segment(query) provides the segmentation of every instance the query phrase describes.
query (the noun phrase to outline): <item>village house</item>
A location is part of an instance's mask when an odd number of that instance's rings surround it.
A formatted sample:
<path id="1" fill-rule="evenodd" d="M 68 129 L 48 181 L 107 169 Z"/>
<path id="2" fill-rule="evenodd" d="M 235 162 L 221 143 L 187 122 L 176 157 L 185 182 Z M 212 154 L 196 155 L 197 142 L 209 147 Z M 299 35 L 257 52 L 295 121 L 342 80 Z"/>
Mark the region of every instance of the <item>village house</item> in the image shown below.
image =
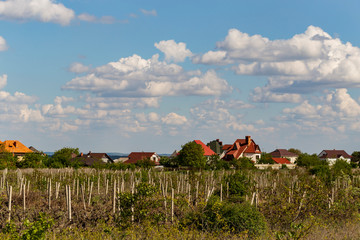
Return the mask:
<path id="1" fill-rule="evenodd" d="M 284 158 L 288 159 L 293 165 L 295 163 L 298 157 L 298 155 L 294 153 L 290 152 L 285 149 L 277 149 L 270 153 L 270 155 L 274 158 Z"/>
<path id="2" fill-rule="evenodd" d="M 128 159 L 123 162 L 128 164 L 132 163 L 135 164 L 137 161 L 142 160 L 148 159 L 154 162 L 156 166 L 160 164 L 160 156 L 155 152 L 131 152 L 128 157 Z"/>
<path id="3" fill-rule="evenodd" d="M 348 163 L 352 162 L 351 161 L 351 156 L 348 154 L 343 150 L 338 150 L 332 149 L 334 150 L 324 150 L 318 155 L 319 159 L 327 161 L 330 164 L 328 165 L 332 165 L 339 159 L 346 161 Z"/>
<path id="4" fill-rule="evenodd" d="M 19 161 L 22 161 L 25 154 L 28 153 L 32 153 L 33 151 L 31 150 L 19 141 L 17 140 L 6 140 L 2 142 L 0 140 L 0 146 L 1 144 L 4 148 L 4 150 L 11 153 L 18 158 Z"/>
<path id="5" fill-rule="evenodd" d="M 102 164 L 111 163 L 115 162 L 113 160 L 108 154 L 104 153 L 92 153 L 90 150 L 88 154 L 85 154 L 81 153 L 77 156 L 72 155 L 72 157 L 71 161 L 76 161 L 85 165 L 86 166 L 91 166 L 95 164 Z"/>
<path id="6" fill-rule="evenodd" d="M 234 159 L 238 159 L 243 157 L 247 157 L 248 158 L 255 163 L 259 160 L 261 156 L 261 152 L 260 148 L 251 137 L 252 136 L 246 136 L 245 139 L 238 139 L 231 145 L 225 145 L 224 144 L 223 149 L 225 153 L 223 159 L 229 161 Z"/>

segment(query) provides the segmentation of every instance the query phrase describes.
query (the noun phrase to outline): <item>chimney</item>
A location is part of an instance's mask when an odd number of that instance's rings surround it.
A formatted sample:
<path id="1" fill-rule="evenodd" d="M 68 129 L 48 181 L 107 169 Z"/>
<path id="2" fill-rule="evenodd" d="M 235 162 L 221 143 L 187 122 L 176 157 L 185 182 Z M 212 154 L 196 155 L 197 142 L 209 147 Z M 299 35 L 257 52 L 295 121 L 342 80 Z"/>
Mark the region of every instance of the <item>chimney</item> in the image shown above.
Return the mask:
<path id="1" fill-rule="evenodd" d="M 249 146 L 251 142 L 251 136 L 246 136 L 246 144 Z"/>
<path id="2" fill-rule="evenodd" d="M 83 152 L 82 153 L 81 151 L 80 156 L 83 157 Z"/>

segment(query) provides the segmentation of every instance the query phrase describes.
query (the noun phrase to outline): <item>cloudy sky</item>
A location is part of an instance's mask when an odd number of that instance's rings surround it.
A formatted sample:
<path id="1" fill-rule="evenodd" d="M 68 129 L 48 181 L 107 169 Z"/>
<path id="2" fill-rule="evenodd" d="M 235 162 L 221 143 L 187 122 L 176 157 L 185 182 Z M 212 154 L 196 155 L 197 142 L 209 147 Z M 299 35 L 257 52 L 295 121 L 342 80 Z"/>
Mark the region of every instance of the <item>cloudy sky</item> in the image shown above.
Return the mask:
<path id="1" fill-rule="evenodd" d="M 307 153 L 319 153 L 324 149 L 344 149 L 350 153 L 360 150 L 360 26 L 360 1 L 311 0 L 294 1 L 282 0 L 235 0 L 219 1 L 215 0 L 181 1 L 158 0 L 146 1 L 88 0 L 0 0 L 0 140 L 15 139 L 44 151 L 52 151 L 65 147 L 78 147 L 82 151 L 107 152 L 155 151 L 159 153 L 170 153 L 188 141 L 199 139 L 205 143 L 218 138 L 226 144 L 250 134 L 263 151 L 269 152 L 277 148 L 298 148 Z"/>

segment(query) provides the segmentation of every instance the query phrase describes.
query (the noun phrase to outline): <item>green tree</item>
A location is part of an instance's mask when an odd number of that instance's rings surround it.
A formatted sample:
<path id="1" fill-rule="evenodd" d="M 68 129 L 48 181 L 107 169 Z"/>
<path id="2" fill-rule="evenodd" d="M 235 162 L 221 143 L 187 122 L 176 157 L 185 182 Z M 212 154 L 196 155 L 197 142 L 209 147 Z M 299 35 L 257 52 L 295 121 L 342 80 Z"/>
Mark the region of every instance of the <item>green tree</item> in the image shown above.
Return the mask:
<path id="1" fill-rule="evenodd" d="M 360 161 L 360 152 L 358 151 L 354 151 L 351 156 L 351 162 L 359 163 Z"/>
<path id="2" fill-rule="evenodd" d="M 16 165 L 20 168 L 39 168 L 44 166 L 44 162 L 46 162 L 48 157 L 48 156 L 45 155 L 40 153 L 36 153 L 32 152 L 33 153 L 26 153 L 22 161 L 18 161 Z"/>
<path id="3" fill-rule="evenodd" d="M 291 149 L 288 149 L 288 151 L 294 153 L 298 155 L 301 155 L 302 154 L 301 150 L 293 148 L 289 148 Z"/>
<path id="4" fill-rule="evenodd" d="M 261 157 L 258 163 L 263 164 L 274 164 L 274 160 L 272 158 L 271 154 L 267 153 L 263 153 L 262 152 Z"/>
<path id="5" fill-rule="evenodd" d="M 338 159 L 334 164 L 331 169 L 331 171 L 334 177 L 344 175 L 351 175 L 351 165 L 344 160 L 340 159 Z"/>
<path id="6" fill-rule="evenodd" d="M 194 168 L 204 168 L 206 164 L 206 158 L 204 155 L 204 151 L 201 145 L 197 144 L 196 142 L 192 141 L 193 142 L 189 142 L 182 146 L 182 148 L 179 153 L 178 157 L 179 165 L 184 166 L 188 166 Z"/>
<path id="7" fill-rule="evenodd" d="M 316 154 L 308 155 L 310 154 L 304 153 L 302 154 L 300 154 L 297 160 L 297 165 L 300 166 L 306 167 L 308 168 L 313 166 L 322 165 L 328 165 L 327 161 L 321 160 L 319 158 Z"/>
<path id="8" fill-rule="evenodd" d="M 1 144 L 0 147 L 0 169 L 4 169 L 6 168 L 11 169 L 15 169 L 16 167 L 17 157 L 15 156 L 11 153 L 7 151 L 6 152 L 5 146 Z"/>
<path id="9" fill-rule="evenodd" d="M 48 161 L 44 164 L 48 167 L 58 168 L 71 166 L 71 164 L 70 159 L 72 158 L 72 154 L 78 155 L 79 154 L 79 150 L 80 149 L 76 148 L 65 147 L 61 149 L 54 152 L 54 154 L 50 159 L 49 157 Z"/>

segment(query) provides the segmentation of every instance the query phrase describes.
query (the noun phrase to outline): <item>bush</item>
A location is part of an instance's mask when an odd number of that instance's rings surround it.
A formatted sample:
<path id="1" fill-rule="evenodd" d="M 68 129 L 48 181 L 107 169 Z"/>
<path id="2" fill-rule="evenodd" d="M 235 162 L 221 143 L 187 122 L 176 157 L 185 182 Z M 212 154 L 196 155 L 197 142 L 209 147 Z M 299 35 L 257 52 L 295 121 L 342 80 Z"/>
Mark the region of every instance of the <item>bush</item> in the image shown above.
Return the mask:
<path id="1" fill-rule="evenodd" d="M 258 236 L 265 232 L 266 228 L 266 222 L 264 217 L 257 209 L 246 202 L 240 203 L 221 202 L 212 197 L 203 211 L 193 212 L 188 215 L 182 225 L 189 225 L 193 224 L 200 230 L 229 232 L 238 234 L 241 233 L 253 238 Z"/>
<path id="2" fill-rule="evenodd" d="M 351 175 L 351 165 L 344 160 L 340 159 L 338 159 L 332 167 L 332 170 L 331 168 L 334 177 L 344 175 Z"/>
<path id="3" fill-rule="evenodd" d="M 138 160 L 135 164 L 137 167 L 144 168 L 148 169 L 154 166 L 155 166 L 155 162 L 151 160 L 148 158 L 146 159 Z"/>
<path id="4" fill-rule="evenodd" d="M 229 194 L 232 195 L 241 196 L 239 197 L 245 196 L 248 192 L 250 188 L 250 184 L 251 184 L 248 178 L 245 176 L 239 171 L 236 172 L 236 173 L 229 175 L 225 178 L 225 180 L 229 185 Z"/>
<path id="5" fill-rule="evenodd" d="M 238 159 L 233 159 L 230 163 L 234 168 L 238 170 L 239 169 L 256 169 L 253 162 L 248 158 L 247 157 L 243 157 Z"/>

